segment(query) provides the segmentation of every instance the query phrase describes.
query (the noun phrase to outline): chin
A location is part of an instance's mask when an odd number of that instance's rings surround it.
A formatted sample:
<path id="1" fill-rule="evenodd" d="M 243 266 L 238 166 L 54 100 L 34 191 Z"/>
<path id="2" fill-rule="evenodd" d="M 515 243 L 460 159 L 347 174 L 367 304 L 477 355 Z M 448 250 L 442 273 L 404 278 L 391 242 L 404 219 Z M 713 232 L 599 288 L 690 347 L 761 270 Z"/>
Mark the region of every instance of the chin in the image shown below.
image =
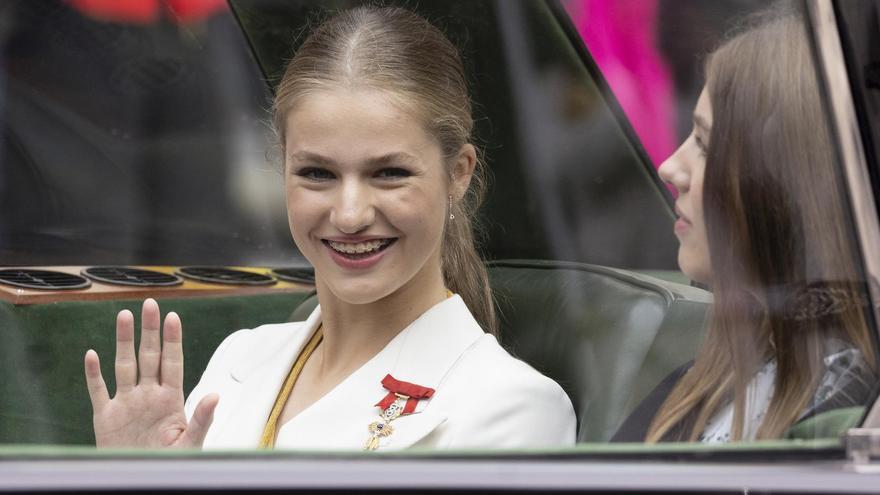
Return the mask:
<path id="1" fill-rule="evenodd" d="M 393 289 L 389 290 L 387 286 L 376 284 L 345 284 L 342 287 L 329 285 L 330 292 L 339 300 L 345 303 L 359 305 L 372 303 L 387 296 L 388 294 L 393 293 Z"/>
<path id="2" fill-rule="evenodd" d="M 678 259 L 678 263 L 681 270 L 689 279 L 700 284 L 709 285 L 711 281 L 711 271 L 708 266 L 708 263 L 704 263 L 680 253 Z"/>

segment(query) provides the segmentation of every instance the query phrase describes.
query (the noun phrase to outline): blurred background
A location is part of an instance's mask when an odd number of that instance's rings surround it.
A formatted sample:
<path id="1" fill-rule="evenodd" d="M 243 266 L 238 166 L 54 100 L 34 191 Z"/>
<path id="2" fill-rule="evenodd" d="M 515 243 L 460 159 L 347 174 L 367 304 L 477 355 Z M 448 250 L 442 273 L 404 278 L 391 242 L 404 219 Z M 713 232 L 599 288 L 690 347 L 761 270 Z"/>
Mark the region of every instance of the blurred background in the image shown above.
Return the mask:
<path id="1" fill-rule="evenodd" d="M 362 3 L 358 1 L 255 0 L 226 2 L 215 0 L 5 0 L 0 5 L 0 259 L 2 265 L 113 264 L 167 265 L 206 264 L 277 266 L 305 265 L 288 234 L 279 159 L 267 121 L 272 84 L 311 24 L 334 10 Z M 702 83 L 700 60 L 717 42 L 720 33 L 762 3 L 755 0 L 708 2 L 693 0 L 448 1 L 388 2 L 413 8 L 442 28 L 460 48 L 469 74 L 477 122 L 477 140 L 493 173 L 492 187 L 481 217 L 483 251 L 487 258 L 537 258 L 570 260 L 642 270 L 676 270 L 671 197 L 653 171 L 689 132 L 691 111 Z"/>

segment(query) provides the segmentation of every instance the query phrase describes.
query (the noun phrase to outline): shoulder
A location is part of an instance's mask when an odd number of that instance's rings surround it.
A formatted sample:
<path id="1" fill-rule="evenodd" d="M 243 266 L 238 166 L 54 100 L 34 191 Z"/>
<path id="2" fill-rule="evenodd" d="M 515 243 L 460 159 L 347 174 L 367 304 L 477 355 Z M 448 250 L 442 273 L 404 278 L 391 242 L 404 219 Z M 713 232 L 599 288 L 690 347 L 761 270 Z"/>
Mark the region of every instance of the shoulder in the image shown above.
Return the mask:
<path id="1" fill-rule="evenodd" d="M 246 367 L 250 364 L 256 365 L 270 359 L 279 349 L 281 345 L 305 330 L 304 322 L 290 322 L 284 323 L 262 325 L 253 329 L 244 329 L 236 331 L 225 338 L 212 355 L 205 373 L 209 372 L 218 367 L 226 368 L 235 364 Z"/>
<path id="2" fill-rule="evenodd" d="M 489 446 L 502 448 L 556 446 L 573 444 L 575 439 L 576 420 L 570 399 L 559 385 L 524 362 L 508 354 L 492 335 L 483 335 L 464 353 L 445 379 L 436 395 L 449 415 L 448 428 L 450 436 L 450 447 L 480 447 Z"/>
<path id="3" fill-rule="evenodd" d="M 192 409 L 205 394 L 228 389 L 234 381 L 234 374 L 245 376 L 258 365 L 267 361 L 277 352 L 282 342 L 299 332 L 305 331 L 305 327 L 301 321 L 292 323 L 268 324 L 252 329 L 243 329 L 232 333 L 223 340 L 213 353 L 195 388 L 190 392 L 186 406 L 188 416 L 192 413 Z"/>
<path id="4" fill-rule="evenodd" d="M 201 376 L 197 389 L 220 380 L 225 380 L 234 370 L 245 373 L 249 370 L 270 359 L 280 348 L 282 343 L 288 340 L 299 332 L 304 331 L 304 326 L 300 321 L 291 323 L 269 324 L 252 329 L 245 329 L 239 330 L 227 336 L 215 350 Z"/>
<path id="5" fill-rule="evenodd" d="M 627 417 L 610 440 L 612 442 L 643 442 L 647 435 L 650 425 L 661 406 L 682 377 L 693 367 L 693 361 L 689 361 L 673 371 L 662 380 L 636 407 Z"/>
<path id="6" fill-rule="evenodd" d="M 473 346 L 464 353 L 458 367 L 458 374 L 467 375 L 471 387 L 479 387 L 487 393 L 500 389 L 506 392 L 514 390 L 557 396 L 564 396 L 567 401 L 567 396 L 562 389 L 555 381 L 541 373 L 525 362 L 512 356 L 500 345 L 494 336 L 487 334 L 476 341 Z"/>
<path id="7" fill-rule="evenodd" d="M 799 419 L 802 420 L 829 410 L 850 407 L 863 406 L 870 400 L 878 375 L 876 370 L 868 361 L 860 350 L 851 344 L 838 339 L 829 339 L 826 343 L 826 352 L 823 361 L 825 369 L 820 379 L 812 400 Z"/>
<path id="8" fill-rule="evenodd" d="M 303 322 L 287 322 L 289 323 L 267 324 L 251 329 L 244 329 L 236 331 L 225 338 L 217 348 L 212 359 L 232 355 L 238 355 L 245 351 L 252 355 L 253 360 L 262 358 L 264 354 L 271 354 L 275 349 L 269 345 L 275 342 L 283 342 L 304 329 Z"/>

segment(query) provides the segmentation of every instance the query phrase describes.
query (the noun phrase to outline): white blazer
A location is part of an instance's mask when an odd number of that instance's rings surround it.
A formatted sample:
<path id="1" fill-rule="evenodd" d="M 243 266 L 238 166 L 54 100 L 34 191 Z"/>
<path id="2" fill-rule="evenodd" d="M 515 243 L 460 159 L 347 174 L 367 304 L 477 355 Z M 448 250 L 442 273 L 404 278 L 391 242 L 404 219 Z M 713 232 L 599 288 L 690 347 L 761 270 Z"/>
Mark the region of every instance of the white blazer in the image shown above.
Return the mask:
<path id="1" fill-rule="evenodd" d="M 276 438 L 276 448 L 361 450 L 369 437 L 368 425 L 379 418 L 380 409 L 376 405 L 387 393 L 380 382 L 389 373 L 393 378 L 436 389 L 433 398 L 420 401 L 414 413 L 393 420 L 394 434 L 381 440 L 379 450 L 411 448 L 498 448 L 569 446 L 575 442 L 575 417 L 570 400 L 558 384 L 507 353 L 492 336 L 483 332 L 459 296 L 454 296 L 433 306 L 399 334 L 380 352 L 324 396 L 282 426 Z M 198 402 L 208 393 L 219 393 L 220 399 L 203 447 L 208 448 L 256 448 L 270 412 L 281 387 L 299 353 L 321 322 L 320 306 L 303 322 L 264 325 L 255 329 L 238 331 L 226 338 L 215 352 L 199 383 L 187 399 L 186 412 L 189 418 Z"/>

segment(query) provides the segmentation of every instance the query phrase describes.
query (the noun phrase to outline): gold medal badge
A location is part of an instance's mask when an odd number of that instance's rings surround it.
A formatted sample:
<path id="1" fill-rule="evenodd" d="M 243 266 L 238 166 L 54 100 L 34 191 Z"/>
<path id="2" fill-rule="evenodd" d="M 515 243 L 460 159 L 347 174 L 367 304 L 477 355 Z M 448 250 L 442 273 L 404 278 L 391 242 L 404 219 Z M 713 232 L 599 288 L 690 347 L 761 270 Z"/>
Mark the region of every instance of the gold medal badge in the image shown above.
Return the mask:
<path id="1" fill-rule="evenodd" d="M 393 433 L 394 429 L 391 422 L 399 417 L 403 412 L 406 400 L 410 398 L 402 395 L 395 394 L 397 398 L 392 404 L 381 413 L 380 419 L 371 423 L 368 427 L 370 435 L 365 445 L 364 450 L 369 451 L 377 450 L 380 444 L 380 439 L 388 437 Z"/>
<path id="2" fill-rule="evenodd" d="M 397 380 L 390 375 L 386 375 L 382 382 L 383 387 L 390 392 L 375 406 L 380 408 L 379 419 L 368 425 L 369 436 L 364 446 L 364 451 L 374 451 L 380 447 L 380 440 L 390 436 L 394 433 L 393 421 L 403 415 L 410 414 L 414 412 L 419 400 L 431 398 L 435 390 L 433 389 Z"/>

